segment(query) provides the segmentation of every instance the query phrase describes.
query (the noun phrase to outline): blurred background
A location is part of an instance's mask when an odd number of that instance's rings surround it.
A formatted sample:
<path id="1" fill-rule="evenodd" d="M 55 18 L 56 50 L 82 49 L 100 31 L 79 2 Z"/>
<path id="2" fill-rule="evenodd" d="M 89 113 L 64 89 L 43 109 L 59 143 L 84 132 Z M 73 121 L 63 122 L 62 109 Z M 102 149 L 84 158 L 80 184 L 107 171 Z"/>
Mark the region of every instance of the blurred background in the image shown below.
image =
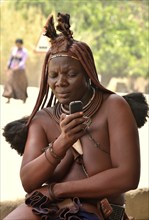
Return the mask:
<path id="1" fill-rule="evenodd" d="M 0 71 L 1 79 L 0 77 L 1 121 L 1 200 L 19 198 L 25 195 L 20 182 L 19 175 L 19 170 L 21 161 L 21 157 L 13 150 L 11 150 L 9 144 L 6 143 L 2 135 L 2 129 L 6 123 L 24 116 L 30 114 L 34 105 L 38 93 L 38 89 L 40 81 L 40 77 L 45 53 L 48 48 L 44 46 L 49 44 L 46 37 L 41 40 L 43 27 L 48 15 L 52 13 L 56 18 L 57 12 L 67 13 L 71 15 L 71 29 L 74 34 L 74 38 L 78 40 L 85 41 L 91 48 L 93 52 L 97 69 L 101 83 L 109 89 L 122 94 L 136 91 L 144 93 L 148 102 L 149 84 L 149 37 L 148 33 L 149 23 L 149 4 L 148 0 L 116 0 L 112 1 L 108 0 L 74 0 L 70 1 L 64 0 L 38 0 L 34 1 L 30 0 L 0 0 L 1 19 L 0 30 L 0 64 L 1 66 Z M 27 67 L 26 70 L 29 84 L 28 91 L 28 98 L 25 104 L 18 100 L 12 100 L 10 104 L 6 104 L 5 100 L 2 96 L 3 86 L 6 79 L 5 71 L 12 46 L 13 48 L 16 37 L 24 39 L 24 46 L 28 51 Z M 148 169 L 149 165 L 148 158 L 148 130 L 149 126 L 148 121 L 144 127 L 139 130 L 141 146 L 141 158 L 142 164 L 141 173 L 140 188 L 149 186 L 149 182 Z"/>
<path id="2" fill-rule="evenodd" d="M 27 72 L 30 86 L 39 86 L 41 68 L 45 54 L 36 52 L 35 49 L 44 26 L 47 16 L 52 13 L 56 15 L 58 11 L 71 14 L 71 28 L 74 33 L 74 38 L 87 42 L 93 51 L 98 72 L 102 83 L 116 91 L 127 92 L 134 90 L 138 91 L 148 92 L 148 82 L 147 77 L 149 73 L 148 62 L 148 28 L 149 24 L 148 22 L 149 16 L 148 12 L 149 2 L 146 0 L 116 0 L 112 1 L 108 0 L 75 0 L 71 1 L 63 0 L 41 0 L 32 1 L 27 0 L 23 1 L 17 0 L 9 1 L 1 0 L 1 56 L 0 60 L 1 66 L 1 83 L 3 84 L 5 78 L 5 74 L 4 70 L 6 65 L 11 48 L 14 44 L 15 39 L 19 37 L 24 39 L 24 46 L 28 49 L 29 55 L 27 63 Z"/>

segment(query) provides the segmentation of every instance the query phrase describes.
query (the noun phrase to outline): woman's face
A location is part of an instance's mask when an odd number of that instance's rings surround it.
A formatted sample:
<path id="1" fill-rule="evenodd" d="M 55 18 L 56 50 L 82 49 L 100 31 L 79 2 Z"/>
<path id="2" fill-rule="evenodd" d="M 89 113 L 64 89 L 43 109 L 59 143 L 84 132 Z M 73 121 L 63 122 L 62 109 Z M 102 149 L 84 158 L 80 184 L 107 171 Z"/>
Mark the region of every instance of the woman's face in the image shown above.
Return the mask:
<path id="1" fill-rule="evenodd" d="M 23 47 L 23 44 L 18 42 L 17 41 L 16 46 L 19 50 L 20 49 Z"/>
<path id="2" fill-rule="evenodd" d="M 72 101 L 81 100 L 82 102 L 86 100 L 83 100 L 85 95 L 89 90 L 89 86 L 87 74 L 79 61 L 74 59 L 70 57 L 57 57 L 50 60 L 48 68 L 48 83 L 54 94 L 60 103 L 67 105 Z"/>

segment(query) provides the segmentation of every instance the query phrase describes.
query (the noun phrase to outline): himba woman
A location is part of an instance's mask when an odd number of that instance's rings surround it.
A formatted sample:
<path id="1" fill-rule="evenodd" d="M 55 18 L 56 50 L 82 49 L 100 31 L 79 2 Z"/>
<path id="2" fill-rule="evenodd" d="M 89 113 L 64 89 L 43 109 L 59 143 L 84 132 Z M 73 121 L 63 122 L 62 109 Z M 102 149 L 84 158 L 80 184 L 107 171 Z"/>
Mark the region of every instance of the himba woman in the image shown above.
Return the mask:
<path id="1" fill-rule="evenodd" d="M 20 206 L 8 215 L 4 220 L 32 220 L 36 219 L 55 220 L 80 220 L 96 220 L 111 219 L 124 220 L 129 219 L 126 214 L 124 206 L 125 204 L 124 193 L 130 190 L 137 188 L 140 176 L 140 156 L 138 130 L 136 122 L 129 105 L 124 98 L 103 87 L 98 80 L 96 69 L 92 53 L 88 45 L 82 42 L 74 40 L 70 28 L 69 20 L 70 15 L 58 13 L 58 24 L 56 28 L 60 32 L 58 35 L 54 25 L 53 16 L 49 16 L 45 28 L 45 35 L 51 39 L 51 47 L 47 53 L 44 62 L 39 95 L 35 106 L 31 115 L 28 120 L 26 127 L 28 131 L 24 152 L 20 152 L 23 156 L 20 172 L 21 181 L 25 191 L 27 192 L 25 203 Z M 69 102 L 81 100 L 83 104 L 83 110 L 69 115 Z"/>

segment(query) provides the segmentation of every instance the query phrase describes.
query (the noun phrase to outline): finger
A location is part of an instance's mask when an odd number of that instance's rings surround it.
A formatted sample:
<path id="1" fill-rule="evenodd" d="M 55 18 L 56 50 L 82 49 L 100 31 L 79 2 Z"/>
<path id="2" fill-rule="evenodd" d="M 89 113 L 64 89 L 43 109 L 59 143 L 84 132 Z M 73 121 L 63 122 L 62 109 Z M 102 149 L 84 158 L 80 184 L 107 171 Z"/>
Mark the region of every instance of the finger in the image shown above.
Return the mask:
<path id="1" fill-rule="evenodd" d="M 85 130 L 83 129 L 78 132 L 72 133 L 74 134 L 68 134 L 70 135 L 69 138 L 73 140 L 73 144 L 74 143 L 79 139 L 86 134 Z"/>
<path id="2" fill-rule="evenodd" d="M 82 117 L 80 118 L 76 118 L 70 121 L 68 120 L 63 120 L 60 124 L 61 129 L 66 133 L 68 133 L 73 129 L 75 128 L 75 131 L 78 132 L 80 130 L 85 129 L 87 125 L 86 126 L 86 122 L 85 124 L 86 119 Z"/>
<path id="3" fill-rule="evenodd" d="M 72 119 L 83 117 L 83 112 L 78 112 L 68 115 L 65 114 L 63 112 L 60 117 L 60 120 L 63 120 L 67 118 L 67 123 L 69 123 L 69 121 L 74 120 Z"/>
<path id="4" fill-rule="evenodd" d="M 82 119 L 82 123 L 84 121 L 85 123 L 86 118 L 83 117 L 83 112 L 77 113 L 79 112 L 73 114 L 67 115 L 66 114 L 65 121 L 66 125 L 67 124 L 74 120 L 81 119 Z M 64 118 L 64 116 L 61 117 Z"/>
<path id="5" fill-rule="evenodd" d="M 85 120 L 86 121 L 84 118 L 76 118 L 74 119 L 69 123 L 69 127 L 67 128 L 71 129 L 79 126 L 83 128 L 85 127 L 83 126 L 86 126 Z"/>
<path id="6" fill-rule="evenodd" d="M 64 120 L 67 116 L 66 114 L 62 113 L 60 117 L 60 122 Z"/>
<path id="7" fill-rule="evenodd" d="M 68 129 L 68 133 L 67 131 L 68 135 L 72 136 L 70 135 L 74 135 L 80 132 L 85 131 L 86 127 L 87 127 L 86 124 L 80 124 L 76 126 L 71 129 Z"/>

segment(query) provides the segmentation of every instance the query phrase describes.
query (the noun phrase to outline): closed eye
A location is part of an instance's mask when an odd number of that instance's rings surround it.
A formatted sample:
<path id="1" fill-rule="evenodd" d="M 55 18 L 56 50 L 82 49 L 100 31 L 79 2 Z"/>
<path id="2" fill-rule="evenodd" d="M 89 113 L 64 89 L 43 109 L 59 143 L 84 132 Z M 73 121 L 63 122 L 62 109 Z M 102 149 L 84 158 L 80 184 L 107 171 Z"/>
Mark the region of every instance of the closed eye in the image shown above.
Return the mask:
<path id="1" fill-rule="evenodd" d="M 78 75 L 78 73 L 74 72 L 68 72 L 68 74 L 67 75 L 71 77 L 74 77 Z"/>
<path id="2" fill-rule="evenodd" d="M 51 78 L 55 78 L 59 75 L 55 72 L 50 72 L 48 76 Z"/>

